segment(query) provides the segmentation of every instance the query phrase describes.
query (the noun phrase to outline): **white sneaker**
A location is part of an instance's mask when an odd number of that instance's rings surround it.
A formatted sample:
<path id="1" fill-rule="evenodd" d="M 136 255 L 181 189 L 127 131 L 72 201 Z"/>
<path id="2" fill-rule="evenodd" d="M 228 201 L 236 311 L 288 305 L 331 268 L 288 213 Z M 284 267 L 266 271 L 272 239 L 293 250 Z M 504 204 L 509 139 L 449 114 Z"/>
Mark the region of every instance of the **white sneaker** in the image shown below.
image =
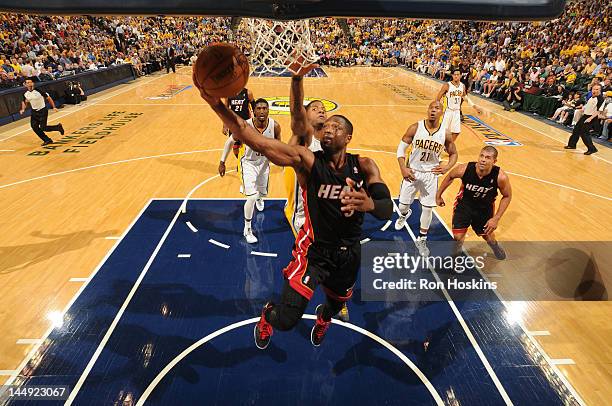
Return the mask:
<path id="1" fill-rule="evenodd" d="M 245 227 L 243 233 L 244 236 L 248 244 L 254 244 L 258 242 L 258 239 L 254 235 L 251 228 L 249 227 Z"/>
<path id="2" fill-rule="evenodd" d="M 257 210 L 261 212 L 262 211 L 264 210 L 264 200 L 260 198 L 256 200 L 256 206 Z"/>
<path id="3" fill-rule="evenodd" d="M 430 252 L 426 244 L 426 239 L 420 237 L 419 236 L 415 242 L 416 246 L 420 255 L 424 257 L 428 257 L 430 253 Z"/>
<path id="4" fill-rule="evenodd" d="M 406 221 L 409 216 L 410 216 L 411 212 L 411 210 L 410 210 L 405 214 L 407 215 L 402 215 L 400 214 L 398 219 L 396 221 L 394 226 L 397 231 L 398 229 L 398 231 L 405 227 Z"/>

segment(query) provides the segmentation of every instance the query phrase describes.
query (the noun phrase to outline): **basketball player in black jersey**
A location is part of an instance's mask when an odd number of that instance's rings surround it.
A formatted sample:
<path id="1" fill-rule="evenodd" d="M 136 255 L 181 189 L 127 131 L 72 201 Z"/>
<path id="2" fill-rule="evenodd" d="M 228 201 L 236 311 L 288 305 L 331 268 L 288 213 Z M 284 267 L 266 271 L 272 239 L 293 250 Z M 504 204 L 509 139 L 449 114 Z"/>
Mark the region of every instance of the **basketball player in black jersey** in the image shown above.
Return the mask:
<path id="1" fill-rule="evenodd" d="M 268 346 L 274 328 L 281 330 L 291 330 L 300 320 L 317 285 L 322 285 L 326 294 L 326 303 L 317 306 L 317 320 L 311 332 L 311 342 L 316 346 L 320 345 L 331 322 L 331 318 L 341 309 L 343 303 L 351 297 L 360 264 L 361 250 L 360 241 L 364 213 L 369 212 L 377 218 L 387 220 L 392 216 L 393 206 L 389 190 L 382 180 L 377 166 L 373 160 L 345 152 L 352 137 L 352 124 L 345 116 L 335 115 L 326 120 L 323 127 L 322 151 L 313 152 L 304 146 L 285 144 L 276 140 L 262 137 L 243 120 L 234 114 L 219 100 L 200 90 L 202 98 L 208 102 L 216 113 L 235 136 L 256 151 L 263 154 L 272 162 L 280 166 L 292 166 L 295 170 L 304 195 L 306 221 L 298 234 L 293 250 L 293 259 L 283 271 L 285 279 L 280 301 L 276 304 L 269 302 L 263 308 L 260 320 L 255 326 L 254 335 L 256 346 L 262 350 Z"/>
<path id="2" fill-rule="evenodd" d="M 253 92 L 244 87 L 236 96 L 230 97 L 225 100 L 225 104 L 234 112 L 244 120 L 247 120 L 252 117 L 252 113 L 255 107 L 255 101 Z M 238 156 L 240 145 L 240 141 L 234 141 L 232 148 L 235 157 L 237 158 Z M 223 126 L 223 133 L 229 137 L 231 134 L 227 127 Z M 219 167 L 219 171 L 221 171 L 221 164 Z"/>
<path id="3" fill-rule="evenodd" d="M 442 195 L 456 178 L 461 178 L 462 186 L 456 198 L 453 214 L 452 223 L 454 239 L 458 244 L 456 252 L 460 252 L 467 230 L 470 226 L 480 236 L 485 239 L 498 259 L 502 260 L 506 258 L 506 254 L 495 238 L 495 231 L 501 218 L 509 206 L 512 196 L 512 192 L 509 178 L 500 167 L 495 165 L 497 161 L 498 151 L 493 146 L 485 146 L 480 152 L 478 161 L 459 165 L 452 169 L 442 182 L 435 197 L 439 207 L 445 205 Z M 497 211 L 495 211 L 495 203 L 498 188 L 502 195 Z"/>
<path id="4" fill-rule="evenodd" d="M 292 75 L 290 91 L 290 111 L 292 135 L 288 142 L 291 145 L 303 145 L 315 152 L 321 149 L 320 142 L 323 132 L 323 126 L 327 118 L 325 107 L 322 101 L 318 100 L 312 100 L 304 108 L 304 94 L 303 77 L 318 66 L 317 64 L 312 64 L 302 68 L 297 74 Z M 288 207 L 285 208 L 288 219 L 296 234 L 304 220 L 303 206 L 297 201 L 290 203 L 288 198 Z M 347 303 L 345 301 L 337 317 L 344 322 L 348 322 L 350 318 Z M 301 190 L 297 187 L 297 191 L 290 193 L 289 198 L 301 200 Z M 292 185 L 293 189 L 296 181 L 292 179 Z M 294 196 L 294 194 L 299 194 L 299 196 Z M 290 209 L 291 215 L 288 214 Z"/>

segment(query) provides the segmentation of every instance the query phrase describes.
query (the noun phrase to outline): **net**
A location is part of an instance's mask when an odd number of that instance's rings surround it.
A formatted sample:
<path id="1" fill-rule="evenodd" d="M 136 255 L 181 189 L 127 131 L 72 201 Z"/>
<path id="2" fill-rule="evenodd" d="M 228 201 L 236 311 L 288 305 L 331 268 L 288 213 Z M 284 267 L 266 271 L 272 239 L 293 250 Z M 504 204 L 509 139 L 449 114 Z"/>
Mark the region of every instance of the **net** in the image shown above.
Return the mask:
<path id="1" fill-rule="evenodd" d="M 319 60 L 312 43 L 308 20 L 288 21 L 278 21 L 249 18 L 247 22 L 248 29 L 252 37 L 252 46 L 250 58 L 255 74 L 263 75 L 265 74 L 280 75 L 288 71 L 296 74 L 301 69 Z"/>

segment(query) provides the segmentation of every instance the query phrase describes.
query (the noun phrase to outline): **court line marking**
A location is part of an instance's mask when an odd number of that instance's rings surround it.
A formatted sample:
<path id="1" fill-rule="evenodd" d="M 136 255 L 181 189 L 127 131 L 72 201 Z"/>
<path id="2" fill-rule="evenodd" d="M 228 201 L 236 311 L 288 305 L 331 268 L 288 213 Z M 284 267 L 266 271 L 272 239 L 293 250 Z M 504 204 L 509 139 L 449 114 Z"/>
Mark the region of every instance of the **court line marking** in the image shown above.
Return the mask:
<path id="1" fill-rule="evenodd" d="M 527 335 L 528 334 L 532 336 L 549 336 L 551 335 L 549 331 L 547 330 L 537 330 L 535 331 L 527 331 Z"/>
<path id="2" fill-rule="evenodd" d="M 205 336 L 184 350 L 165 366 L 151 382 L 137 401 L 136 406 L 142 406 L 160 382 L 175 366 L 192 352 L 209 341 L 227 332 L 259 321 L 259 317 L 256 317 L 231 324 Z M 394 346 L 375 334 L 358 326 L 332 319 L 332 323 L 339 325 L 357 332 L 377 342 L 386 348 L 406 364 L 421 380 L 436 402 L 436 405 L 443 406 L 444 402 L 432 384 L 421 370 L 404 354 Z M 301 318 L 306 319 L 316 320 L 316 315 L 304 314 Z"/>
<path id="3" fill-rule="evenodd" d="M 0 370 L 0 376 L 12 376 L 15 372 L 15 370 Z M 8 383 L 5 383 L 5 385 L 8 385 Z"/>
<path id="4" fill-rule="evenodd" d="M 83 167 L 63 171 L 35 177 L 26 179 L 19 181 L 6 184 L 0 185 L 0 189 L 2 189 L 36 180 L 43 179 L 55 176 L 91 169 L 125 163 L 143 160 L 152 159 L 170 156 L 174 156 L 194 154 L 208 152 L 216 152 L 224 150 L 217 148 L 215 149 L 210 149 L 187 151 L 175 153 L 171 153 L 156 155 L 133 158 L 99 164 Z"/>
<path id="5" fill-rule="evenodd" d="M 182 214 L 186 214 L 187 204 L 188 200 L 190 200 L 192 195 L 202 186 L 208 182 L 208 180 L 205 180 L 191 189 L 189 193 L 183 198 L 183 201 L 180 207 L 180 210 Z M 236 168 L 231 170 L 227 171 L 226 170 L 226 174 L 234 172 L 237 172 Z M 195 227 L 191 230 L 195 232 L 196 232 Z M 187 222 L 190 224 L 192 223 Z M 191 225 L 190 228 L 192 227 Z"/>
<path id="6" fill-rule="evenodd" d="M 554 185 L 563 188 L 583 193 L 589 195 L 597 197 L 610 201 L 612 201 L 612 197 L 608 197 L 579 189 L 569 186 L 537 178 L 526 175 L 519 174 L 514 172 L 506 171 L 506 173 L 516 176 L 533 180 L 548 184 Z"/>
<path id="7" fill-rule="evenodd" d="M 551 363 L 554 365 L 575 365 L 575 363 L 573 359 L 551 359 Z"/>
<path id="8" fill-rule="evenodd" d="M 489 105 L 485 104 L 484 107 L 482 104 L 478 105 L 485 110 L 498 116 L 502 118 L 513 122 L 547 137 L 562 144 L 567 145 L 567 142 L 561 140 L 535 128 L 502 114 L 492 109 Z M 612 161 L 607 160 L 596 155 L 592 155 L 592 157 L 598 159 L 612 165 Z M 403 69 L 399 70 L 408 75 L 420 76 L 413 72 Z M 433 79 L 425 76 L 421 76 L 422 79 L 427 79 L 431 83 L 438 83 Z M 489 101 L 490 104 L 497 106 L 496 104 Z M 482 101 L 487 101 L 486 99 L 482 99 Z M 552 128 L 557 128 L 552 126 L 548 126 Z M 529 118 L 526 114 L 524 117 Z M 533 117 L 529 119 L 534 120 Z"/>
<path id="9" fill-rule="evenodd" d="M 386 231 L 392 223 L 392 220 L 388 220 L 385 224 L 380 230 L 382 231 Z"/>
<path id="10" fill-rule="evenodd" d="M 507 174 L 509 174 L 520 177 L 540 182 L 547 184 L 552 185 L 582 193 L 603 199 L 605 200 L 612 201 L 612 197 L 609 197 L 590 192 L 580 189 L 550 181 L 517 173 L 516 172 L 506 171 Z M 387 151 L 367 149 L 353 148 L 349 148 L 349 150 L 366 152 L 381 153 L 395 155 L 395 153 Z M 458 165 L 462 162 L 457 162 Z"/>
<path id="11" fill-rule="evenodd" d="M 69 279 L 69 282 L 86 282 L 91 278 L 85 277 L 74 277 Z"/>
<path id="12" fill-rule="evenodd" d="M 366 238 L 360 241 L 360 245 L 366 244 L 368 242 L 372 240 L 370 238 Z"/>
<path id="13" fill-rule="evenodd" d="M 567 146 L 567 142 L 551 136 L 542 131 L 528 125 L 515 120 L 490 109 L 486 109 L 496 115 L 503 118 L 518 124 L 522 126 L 538 133 L 558 142 Z M 592 157 L 598 159 L 612 165 L 612 161 L 600 157 L 596 155 L 592 155 Z M 566 152 L 565 150 L 558 152 Z M 553 128 L 555 127 L 550 126 Z"/>
<path id="14" fill-rule="evenodd" d="M 38 344 L 43 340 L 39 339 L 35 339 L 21 338 L 23 339 L 18 339 L 15 344 L 22 345 Z"/>
<path id="15" fill-rule="evenodd" d="M 208 242 L 212 244 L 223 248 L 227 249 L 231 248 L 229 247 L 231 246 L 220 242 L 213 239 L 209 239 Z"/>
<path id="16" fill-rule="evenodd" d="M 162 73 L 161 75 L 154 77 L 147 81 L 139 84 L 135 83 L 127 83 L 127 88 L 123 89 L 118 89 L 113 92 L 109 95 L 104 96 L 99 99 L 92 100 L 91 102 L 81 106 L 77 106 L 72 110 L 56 117 L 55 118 L 53 114 L 48 117 L 50 122 L 60 119 L 76 112 L 79 112 L 86 109 L 91 106 L 98 104 L 99 101 L 107 100 L 113 97 L 117 96 L 130 90 L 136 89 L 141 86 L 152 82 L 160 78 L 165 77 Z M 29 124 L 26 123 L 19 125 L 16 129 L 20 128 L 22 126 L 26 126 L 26 128 L 16 133 L 4 138 L 0 139 L 0 142 L 10 139 L 27 131 L 32 130 L 28 126 Z M 116 92 L 116 94 L 111 94 Z"/>
<path id="17" fill-rule="evenodd" d="M 4 150 L 0 150 L 0 152 L 15 152 L 15 150 L 14 150 L 2 149 Z"/>
<path id="18" fill-rule="evenodd" d="M 121 241 L 117 241 L 101 260 L 90 276 L 88 281 L 82 285 L 80 289 L 76 293 L 62 311 L 62 317 L 66 314 L 70 308 L 87 286 L 101 268 L 119 245 Z M 18 375 L 37 352 L 42 344 L 48 337 L 54 329 L 54 327 L 50 326 L 39 343 L 34 346 L 14 371 L 4 385 L 12 385 Z M 148 201 L 132 221 L 126 230 L 125 235 L 130 231 L 149 206 L 153 199 L 149 199 Z"/>
<path id="19" fill-rule="evenodd" d="M 267 257 L 276 257 L 279 255 L 276 253 L 270 253 L 255 251 L 251 251 L 251 255 Z"/>
<path id="20" fill-rule="evenodd" d="M 537 349 L 541 355 L 565 386 L 578 402 L 581 405 L 586 405 L 585 403 L 577 391 L 565 376 L 555 365 L 551 363 L 551 359 L 543 348 L 539 343 L 530 333 L 521 319 L 515 321 L 531 342 Z M 451 229 L 436 210 L 434 208 L 433 213 L 452 238 L 453 234 Z M 496 296 L 506 309 L 508 309 L 508 304 L 500 295 L 497 290 L 493 290 Z M 479 267 L 475 267 L 480 275 L 487 281 L 489 281 L 485 273 L 483 273 Z M 467 255 L 469 255 L 465 249 L 462 251 Z"/>
<path id="21" fill-rule="evenodd" d="M 191 231 L 195 233 L 199 231 L 197 230 L 190 221 L 186 221 L 185 223 L 191 230 Z"/>
<path id="22" fill-rule="evenodd" d="M 110 162 L 84 167 L 53 173 L 6 184 L 0 185 L 0 189 L 6 188 L 33 181 L 75 172 L 107 166 L 143 160 L 159 158 L 161 157 L 187 155 L 208 152 L 217 152 L 223 150 L 219 148 L 211 149 L 188 151 L 133 158 L 118 161 Z M 507 171 L 507 173 L 517 176 L 564 188 L 589 195 L 607 200 L 612 200 L 612 198 L 604 196 L 569 186 L 529 176 Z M 357 148 L 349 148 L 349 150 L 366 152 L 381 153 L 395 155 L 394 152 L 378 150 Z M 225 173 L 233 172 L 236 170 L 234 170 Z M 190 196 L 188 198 L 192 200 Z"/>
<path id="23" fill-rule="evenodd" d="M 179 254 L 178 253 L 177 258 L 190 258 L 191 256 L 191 254 Z"/>
<path id="24" fill-rule="evenodd" d="M 481 348 L 464 319 L 461 313 L 445 288 L 442 288 L 441 291 L 445 297 L 447 302 L 462 328 L 484 366 L 506 405 L 514 405 L 489 362 Z M 410 236 L 412 240 L 416 242 L 416 237 L 406 221 L 404 227 Z M 437 283 L 441 284 L 442 283 L 437 273 L 431 266 L 429 270 L 436 279 Z M 400 213 L 399 208 L 393 199 L 394 212 Z"/>
<path id="25" fill-rule="evenodd" d="M 122 238 L 119 236 L 108 236 L 104 238 L 107 240 L 119 240 Z"/>
<path id="26" fill-rule="evenodd" d="M 115 329 L 132 299 L 139 287 L 171 231 L 181 214 L 181 208 L 179 207 L 171 221 L 144 267 L 125 300 L 115 316 L 112 322 L 88 363 L 72 390 L 64 405 L 68 406 L 73 403 L 81 388 Z M 219 173 L 205 180 L 202 184 L 206 183 L 220 177 Z"/>

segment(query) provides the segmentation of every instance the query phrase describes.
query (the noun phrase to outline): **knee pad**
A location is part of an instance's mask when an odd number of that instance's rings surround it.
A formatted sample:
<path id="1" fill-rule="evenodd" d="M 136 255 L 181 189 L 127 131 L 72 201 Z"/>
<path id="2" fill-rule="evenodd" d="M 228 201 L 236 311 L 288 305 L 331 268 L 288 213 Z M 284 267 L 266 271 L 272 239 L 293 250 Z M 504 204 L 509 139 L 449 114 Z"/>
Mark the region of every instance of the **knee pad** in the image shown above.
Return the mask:
<path id="1" fill-rule="evenodd" d="M 276 323 L 273 323 L 273 327 L 281 331 L 287 331 L 293 329 L 301 319 L 302 313 L 299 308 L 291 306 L 285 305 L 281 305 L 276 307 L 271 311 L 270 318 L 275 319 Z"/>

